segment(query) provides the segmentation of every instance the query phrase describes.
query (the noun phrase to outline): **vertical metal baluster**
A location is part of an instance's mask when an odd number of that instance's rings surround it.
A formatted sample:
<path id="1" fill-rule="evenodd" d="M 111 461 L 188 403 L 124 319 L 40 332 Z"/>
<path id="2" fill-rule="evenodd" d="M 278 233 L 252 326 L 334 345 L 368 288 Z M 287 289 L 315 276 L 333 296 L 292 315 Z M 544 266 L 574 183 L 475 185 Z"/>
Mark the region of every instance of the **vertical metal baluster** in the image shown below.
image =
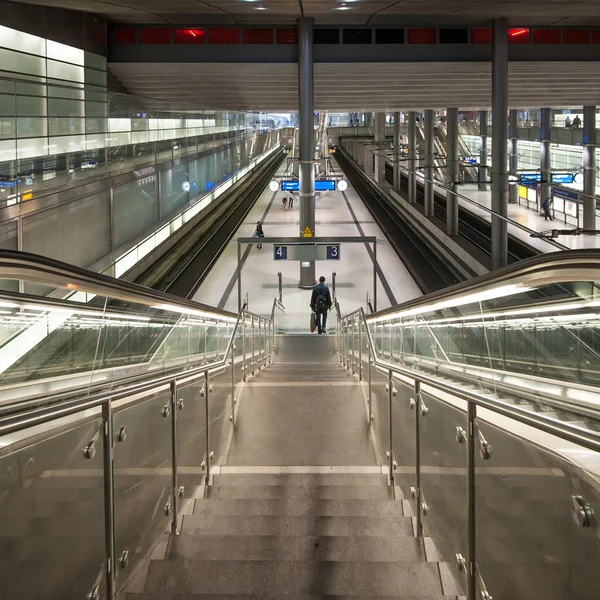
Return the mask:
<path id="1" fill-rule="evenodd" d="M 347 325 L 346 330 L 346 341 L 345 339 L 346 347 L 346 367 L 349 371 L 350 367 L 350 345 L 349 343 L 350 327 L 351 326 Z"/>
<path id="2" fill-rule="evenodd" d="M 422 515 L 421 494 L 421 469 L 420 446 L 420 426 L 421 404 L 421 386 L 420 381 L 415 380 L 414 386 L 415 402 L 415 463 L 416 471 L 415 492 L 417 515 L 417 537 L 423 537 Z"/>
<path id="3" fill-rule="evenodd" d="M 207 325 L 206 318 L 204 322 L 205 323 L 204 332 L 204 363 L 208 362 L 207 361 L 207 344 L 208 332 L 209 326 Z"/>
<path id="4" fill-rule="evenodd" d="M 361 316 L 359 312 L 357 319 L 358 321 L 358 335 L 359 357 L 359 371 L 358 369 L 359 377 L 359 381 L 363 380 L 362 352 L 362 327 Z"/>
<path id="5" fill-rule="evenodd" d="M 356 335 L 355 334 L 356 319 L 354 316 L 352 319 L 352 374 L 354 375 L 356 372 L 356 364 L 355 343 L 355 339 Z"/>
<path id="6" fill-rule="evenodd" d="M 475 464 L 476 406 L 473 402 L 468 402 L 468 465 L 467 469 L 468 483 L 468 571 L 467 596 L 468 600 L 476 600 L 476 528 L 476 515 Z"/>
<path id="7" fill-rule="evenodd" d="M 170 386 L 171 402 L 171 414 L 172 470 L 172 487 L 173 517 L 171 525 L 171 531 L 173 535 L 179 535 L 178 520 L 178 491 L 179 487 L 178 482 L 178 446 L 177 423 L 177 381 L 172 381 Z"/>
<path id="8" fill-rule="evenodd" d="M 230 358 L 231 378 L 231 411 L 230 420 L 234 425 L 235 411 L 235 367 L 234 363 L 235 359 L 235 333 L 232 334 L 233 339 L 232 340 L 229 358 Z M 225 357 L 225 361 L 227 361 L 227 357 Z"/>
<path id="9" fill-rule="evenodd" d="M 393 417 L 392 404 L 393 392 L 392 371 L 388 369 L 388 391 L 389 413 L 389 477 L 391 485 L 393 485 L 393 428 L 392 415 Z"/>
<path id="10" fill-rule="evenodd" d="M 206 453 L 206 477 L 205 482 L 207 486 L 210 484 L 210 471 L 211 469 L 210 464 L 211 460 L 210 441 L 209 407 L 209 372 L 208 369 L 205 373 L 205 431 Z"/>
<path id="11" fill-rule="evenodd" d="M 263 364 L 266 369 L 268 358 L 268 323 L 265 318 L 263 321 L 263 353 L 264 351 Z"/>
<path id="12" fill-rule="evenodd" d="M 371 373 L 372 365 L 372 358 L 373 360 L 371 346 L 372 345 L 368 344 L 368 416 L 369 424 L 371 424 L 373 420 L 372 409 L 372 371 Z"/>
<path id="13" fill-rule="evenodd" d="M 391 323 L 390 324 L 390 361 L 393 361 L 393 329 Z"/>
<path id="14" fill-rule="evenodd" d="M 254 375 L 255 369 L 254 371 L 255 353 L 255 322 L 254 315 L 252 315 L 251 320 L 252 342 L 251 347 L 252 351 L 251 364 L 251 374 Z"/>
<path id="15" fill-rule="evenodd" d="M 113 600 L 115 595 L 115 547 L 113 473 L 113 435 L 111 402 L 109 399 L 102 407 L 103 437 L 103 453 L 104 505 L 105 517 L 104 521 L 105 531 L 106 584 L 108 600 Z"/>
<path id="16" fill-rule="evenodd" d="M 246 372 L 246 320 L 245 313 L 242 313 L 242 368 L 243 380 L 245 383 L 247 379 Z"/>

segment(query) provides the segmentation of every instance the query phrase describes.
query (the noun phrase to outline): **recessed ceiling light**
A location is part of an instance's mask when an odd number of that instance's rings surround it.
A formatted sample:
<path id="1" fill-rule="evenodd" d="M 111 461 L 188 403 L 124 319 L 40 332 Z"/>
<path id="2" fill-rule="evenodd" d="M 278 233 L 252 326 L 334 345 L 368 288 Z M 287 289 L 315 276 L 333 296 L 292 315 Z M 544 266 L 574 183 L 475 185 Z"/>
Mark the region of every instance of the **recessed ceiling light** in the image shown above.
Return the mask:
<path id="1" fill-rule="evenodd" d="M 350 7 L 345 5 L 343 5 L 339 7 L 338 6 L 337 10 L 350 10 Z"/>
<path id="2" fill-rule="evenodd" d="M 256 10 L 268 10 L 267 8 L 262 6 L 262 5 L 256 7 Z"/>

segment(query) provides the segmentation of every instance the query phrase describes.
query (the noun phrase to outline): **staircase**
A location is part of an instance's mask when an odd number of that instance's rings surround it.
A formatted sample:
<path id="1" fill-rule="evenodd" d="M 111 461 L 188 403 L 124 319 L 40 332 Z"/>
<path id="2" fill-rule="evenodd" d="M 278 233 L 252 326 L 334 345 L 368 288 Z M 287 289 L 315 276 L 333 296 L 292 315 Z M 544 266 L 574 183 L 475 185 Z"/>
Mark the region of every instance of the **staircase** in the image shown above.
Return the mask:
<path id="1" fill-rule="evenodd" d="M 236 423 L 236 430 L 226 465 L 214 467 L 214 481 L 183 518 L 180 536 L 171 536 L 162 557 L 148 562 L 147 575 L 125 594 L 127 600 L 263 600 L 375 599 L 428 600 L 456 599 L 456 588 L 432 546 L 415 536 L 415 525 L 408 502 L 396 498 L 381 468 L 375 464 L 361 391 L 337 360 L 334 336 L 280 336 L 274 364 L 264 372 L 258 372 L 244 390 Z M 337 445 L 346 450 L 335 452 Z"/>

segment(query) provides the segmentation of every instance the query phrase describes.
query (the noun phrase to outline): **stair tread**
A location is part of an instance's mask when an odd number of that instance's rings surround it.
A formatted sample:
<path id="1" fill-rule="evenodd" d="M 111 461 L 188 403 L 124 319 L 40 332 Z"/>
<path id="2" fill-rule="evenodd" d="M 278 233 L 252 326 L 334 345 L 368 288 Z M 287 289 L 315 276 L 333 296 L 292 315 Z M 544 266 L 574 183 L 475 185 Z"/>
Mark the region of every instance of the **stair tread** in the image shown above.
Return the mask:
<path id="1" fill-rule="evenodd" d="M 300 561 L 278 562 L 250 561 L 203 561 L 169 560 L 151 562 L 145 589 L 154 592 L 158 591 L 183 593 L 201 590 L 207 594 L 257 594 L 268 593 L 282 599 L 291 589 L 297 594 L 352 595 L 356 596 L 399 595 L 443 595 L 437 563 L 369 563 L 367 568 L 360 568 L 361 563 Z"/>
<path id="2" fill-rule="evenodd" d="M 125 597 L 126 600 L 357 600 L 357 596 L 353 595 L 332 595 L 310 594 L 298 594 L 291 592 L 285 592 L 282 594 L 273 595 L 265 594 L 217 594 L 163 593 L 153 593 L 146 592 L 142 593 L 128 593 Z M 380 595 L 376 596 L 361 594 L 361 600 L 457 600 L 457 596 L 427 595 Z"/>
<path id="3" fill-rule="evenodd" d="M 169 547 L 168 560 L 175 559 L 210 561 L 242 560 L 249 561 L 322 561 L 369 562 L 426 562 L 426 556 L 422 540 L 412 537 L 389 537 L 347 536 L 334 537 L 312 536 L 246 536 L 242 535 L 222 536 L 188 536 L 182 535 L 172 539 Z"/>
<path id="4" fill-rule="evenodd" d="M 387 477 L 380 473 L 319 473 L 293 474 L 261 473 L 257 474 L 249 473 L 222 473 L 214 476 L 214 485 L 233 485 L 256 486 L 281 485 L 290 486 L 316 486 L 339 485 L 365 486 L 367 485 L 387 487 Z"/>
<path id="5" fill-rule="evenodd" d="M 241 486 L 233 485 L 212 485 L 208 491 L 208 497 L 215 498 L 241 499 L 248 498 L 263 499 L 308 497 L 318 499 L 353 499 L 362 500 L 377 499 L 381 500 L 391 498 L 392 488 L 376 486 L 347 486 L 341 485 L 293 486 L 283 485 L 261 486 L 245 485 Z"/>
<path id="6" fill-rule="evenodd" d="M 350 517 L 269 515 L 259 516 L 236 515 L 232 516 L 218 515 L 186 515 L 183 520 L 182 535 L 283 535 L 364 536 L 413 536 L 411 517 Z"/>
<path id="7" fill-rule="evenodd" d="M 194 514 L 219 515 L 284 515 L 341 516 L 403 517 L 402 501 L 380 500 L 334 499 L 294 498 L 264 499 L 216 499 L 206 498 L 208 499 L 197 500 L 194 509 Z"/>

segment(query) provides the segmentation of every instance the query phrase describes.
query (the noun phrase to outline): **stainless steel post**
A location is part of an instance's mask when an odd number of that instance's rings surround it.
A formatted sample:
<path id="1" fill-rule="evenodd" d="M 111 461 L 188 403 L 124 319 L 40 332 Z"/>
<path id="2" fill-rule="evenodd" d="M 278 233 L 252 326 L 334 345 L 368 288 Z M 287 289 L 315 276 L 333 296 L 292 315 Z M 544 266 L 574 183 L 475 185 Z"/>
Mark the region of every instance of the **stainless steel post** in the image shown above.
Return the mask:
<path id="1" fill-rule="evenodd" d="M 233 425 L 234 424 L 235 412 L 235 356 L 235 336 L 231 346 L 230 360 L 231 364 L 231 413 L 230 419 Z M 224 358 L 227 360 L 227 357 Z"/>
<path id="2" fill-rule="evenodd" d="M 488 122 L 489 118 L 488 111 L 480 111 L 480 151 L 479 162 L 480 166 L 479 171 L 478 189 L 485 192 L 488 188 L 487 166 L 488 160 L 487 148 L 488 126 Z"/>
<path id="3" fill-rule="evenodd" d="M 255 358 L 255 320 L 254 315 L 252 315 L 251 320 L 251 330 L 252 340 L 251 347 L 252 351 L 251 364 L 251 374 L 254 375 L 255 369 L 254 370 Z"/>
<path id="4" fill-rule="evenodd" d="M 393 158 L 394 162 L 393 167 L 393 186 L 395 190 L 400 191 L 400 169 L 399 165 L 401 145 L 400 124 L 400 112 L 394 112 L 393 117 L 394 117 L 393 134 Z"/>
<path id="5" fill-rule="evenodd" d="M 372 365 L 373 359 L 371 345 L 367 343 L 368 347 L 368 419 L 369 425 L 373 422 L 372 412 Z"/>
<path id="6" fill-rule="evenodd" d="M 409 163 L 408 184 L 408 198 L 410 203 L 416 203 L 417 199 L 416 190 L 417 151 L 417 128 L 416 121 L 417 115 L 416 111 L 409 111 L 408 144 L 408 159 Z"/>
<path id="7" fill-rule="evenodd" d="M 507 224 L 504 219 L 495 215 L 507 216 L 507 190 L 508 186 L 507 169 L 507 121 L 508 99 L 508 31 L 506 18 L 493 19 L 492 26 L 493 37 L 492 52 L 492 112 L 493 116 L 492 131 L 492 209 L 496 214 L 492 214 L 492 269 L 497 269 L 507 264 Z"/>
<path id="8" fill-rule="evenodd" d="M 514 178 L 518 178 L 518 111 L 513 109 L 509 111 L 509 169 L 510 175 Z M 517 203 L 519 200 L 519 188 L 518 183 L 512 183 L 509 187 L 509 203 Z"/>
<path id="9" fill-rule="evenodd" d="M 282 274 L 280 271 L 278 274 L 278 283 L 279 297 L 279 301 L 282 302 Z"/>
<path id="10" fill-rule="evenodd" d="M 373 244 L 373 263 L 374 261 L 373 270 L 373 312 L 377 312 L 377 271 L 378 267 L 377 250 L 377 240 Z"/>
<path id="11" fill-rule="evenodd" d="M 243 380 L 245 383 L 247 379 L 246 372 L 246 317 L 243 313 L 241 318 L 242 322 L 242 370 Z"/>
<path id="12" fill-rule="evenodd" d="M 106 578 L 107 600 L 113 600 L 115 595 L 115 534 L 114 511 L 113 472 L 114 461 L 113 456 L 113 437 L 111 401 L 110 400 L 102 405 L 103 438 L 103 476 L 104 498 L 104 522 L 105 544 L 106 572 Z"/>
<path id="13" fill-rule="evenodd" d="M 447 108 L 447 171 L 448 189 L 446 195 L 446 233 L 450 236 L 454 236 L 458 235 L 458 209 L 457 184 L 459 180 L 458 143 L 458 108 Z"/>
<path id="14" fill-rule="evenodd" d="M 242 294 L 241 271 L 241 246 L 239 242 L 237 244 L 237 276 L 238 274 L 237 280 L 238 302 L 238 313 L 242 310 Z"/>
<path id="15" fill-rule="evenodd" d="M 596 230 L 596 145 L 597 141 L 596 124 L 596 106 L 584 106 L 583 111 L 583 142 L 584 146 L 583 151 L 584 185 L 583 210 L 583 229 Z"/>
<path id="16" fill-rule="evenodd" d="M 354 375 L 356 371 L 355 370 L 355 338 L 355 325 L 356 321 L 355 316 L 352 320 L 352 374 Z"/>
<path id="17" fill-rule="evenodd" d="M 434 215 L 434 187 L 433 183 L 434 169 L 434 111 L 429 109 L 425 111 L 425 162 L 424 201 L 424 212 L 425 216 L 430 217 Z"/>
<path id="18" fill-rule="evenodd" d="M 393 361 L 393 333 L 391 325 L 389 329 L 390 331 L 390 338 L 389 342 L 390 348 L 390 361 Z"/>
<path id="19" fill-rule="evenodd" d="M 421 395 L 420 382 L 416 379 L 414 384 L 415 404 L 415 468 L 416 474 L 415 485 L 415 489 L 417 524 L 417 537 L 423 537 L 422 511 L 421 488 L 421 477 L 420 436 Z"/>
<path id="20" fill-rule="evenodd" d="M 389 476 L 390 482 L 393 486 L 393 462 L 394 458 L 393 447 L 393 420 L 392 422 L 393 414 L 393 386 L 392 371 L 388 369 L 388 393 L 389 415 Z"/>
<path id="21" fill-rule="evenodd" d="M 302 237 L 307 227 L 315 237 L 315 203 L 314 180 L 314 161 L 315 157 L 314 146 L 315 133 L 314 128 L 314 76 L 313 53 L 313 18 L 303 17 L 298 20 L 298 60 L 299 120 L 299 173 L 300 227 L 299 236 Z M 315 260 L 304 266 L 300 262 L 300 286 L 308 288 L 315 285 Z"/>
<path id="22" fill-rule="evenodd" d="M 358 344 L 359 346 L 359 381 L 363 381 L 363 377 L 362 354 L 362 326 L 361 322 L 360 313 L 357 318 L 358 318 L 359 338 Z"/>
<path id="23" fill-rule="evenodd" d="M 540 158 L 541 184 L 541 194 L 540 203 L 551 196 L 551 141 L 552 137 L 551 126 L 551 108 L 541 108 L 540 133 Z"/>
<path id="24" fill-rule="evenodd" d="M 468 406 L 468 466 L 467 470 L 468 484 L 468 569 L 467 600 L 476 599 L 477 587 L 476 577 L 477 573 L 476 548 L 476 512 L 475 449 L 476 423 L 476 405 L 469 401 Z"/>
<path id="25" fill-rule="evenodd" d="M 210 463 L 211 459 L 210 440 L 210 432 L 209 409 L 209 373 L 208 369 L 205 373 L 205 433 L 206 455 L 206 477 L 205 481 L 206 485 L 210 485 Z"/>
<path id="26" fill-rule="evenodd" d="M 178 512 L 179 508 L 178 503 L 179 494 L 178 475 L 178 445 L 177 422 L 177 381 L 172 381 L 170 386 L 171 402 L 170 400 L 171 410 L 171 431 L 172 453 L 172 491 L 173 513 L 173 517 L 171 525 L 171 533 L 174 535 L 179 535 L 178 518 Z"/>

